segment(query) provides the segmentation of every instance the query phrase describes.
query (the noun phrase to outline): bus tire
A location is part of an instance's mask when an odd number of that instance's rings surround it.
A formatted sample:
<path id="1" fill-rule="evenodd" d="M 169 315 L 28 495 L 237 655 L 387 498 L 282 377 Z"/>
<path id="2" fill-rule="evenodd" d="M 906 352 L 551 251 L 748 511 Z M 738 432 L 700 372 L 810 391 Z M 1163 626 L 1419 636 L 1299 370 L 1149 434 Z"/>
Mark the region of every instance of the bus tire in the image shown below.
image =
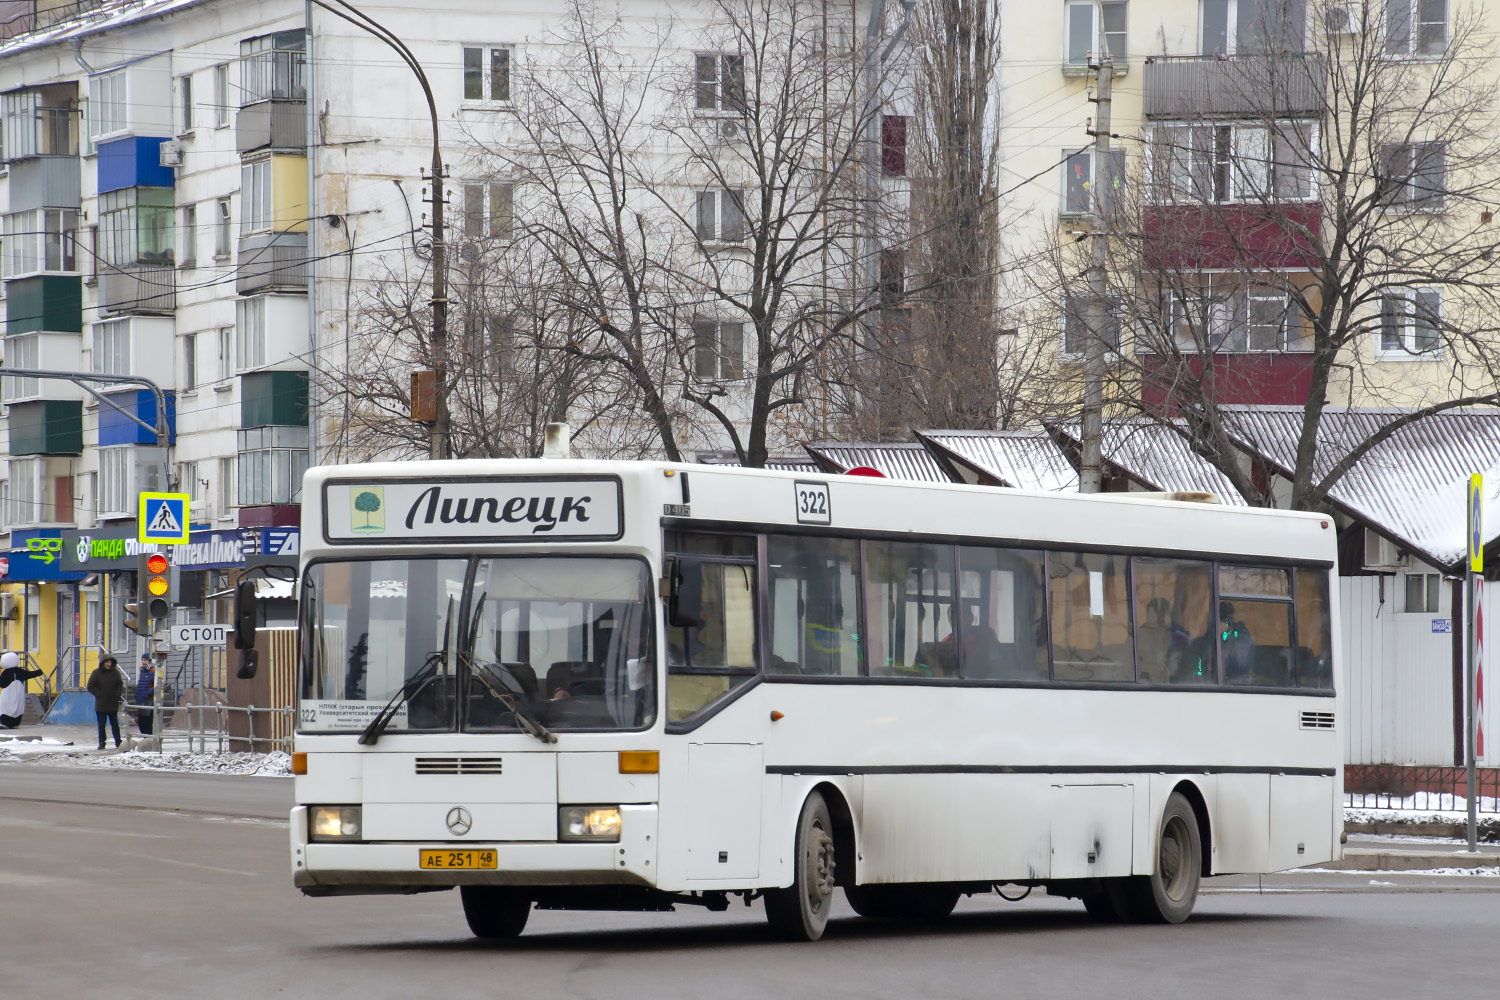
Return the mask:
<path id="1" fill-rule="evenodd" d="M 465 916 L 472 933 L 478 938 L 496 940 L 517 938 L 525 928 L 533 902 L 529 895 L 510 887 L 492 886 L 460 886 L 460 894 Z"/>
<path id="2" fill-rule="evenodd" d="M 1175 791 L 1169 798 L 1163 813 L 1157 839 L 1157 852 L 1152 875 L 1131 877 L 1127 896 L 1133 916 L 1140 922 L 1177 924 L 1186 920 L 1193 910 L 1201 878 L 1201 834 L 1193 808 L 1183 795 Z"/>
<path id="3" fill-rule="evenodd" d="M 813 791 L 801 809 L 795 836 L 793 881 L 791 887 L 770 889 L 765 892 L 765 907 L 768 921 L 777 935 L 791 941 L 816 941 L 824 934 L 834 896 L 836 863 L 831 816 L 821 793 Z"/>

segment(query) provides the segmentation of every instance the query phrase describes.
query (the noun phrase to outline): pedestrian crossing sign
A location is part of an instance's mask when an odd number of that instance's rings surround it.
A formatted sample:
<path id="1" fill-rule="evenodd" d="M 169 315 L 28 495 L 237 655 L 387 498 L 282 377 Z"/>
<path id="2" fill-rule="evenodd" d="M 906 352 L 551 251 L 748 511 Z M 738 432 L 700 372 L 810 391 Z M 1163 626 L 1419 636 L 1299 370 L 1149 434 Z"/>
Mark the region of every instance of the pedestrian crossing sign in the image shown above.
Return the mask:
<path id="1" fill-rule="evenodd" d="M 187 544 L 189 529 L 188 514 L 189 494 L 142 492 L 138 498 L 138 540 L 142 543 L 169 544 Z"/>

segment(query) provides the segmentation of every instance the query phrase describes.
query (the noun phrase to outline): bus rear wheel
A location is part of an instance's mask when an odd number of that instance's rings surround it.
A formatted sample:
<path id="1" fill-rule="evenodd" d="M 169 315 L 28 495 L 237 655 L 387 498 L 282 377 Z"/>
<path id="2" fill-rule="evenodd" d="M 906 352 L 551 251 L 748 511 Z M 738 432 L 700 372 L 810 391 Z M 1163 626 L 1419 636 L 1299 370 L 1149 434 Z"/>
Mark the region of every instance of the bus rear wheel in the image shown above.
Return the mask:
<path id="1" fill-rule="evenodd" d="M 1132 877 L 1127 895 L 1133 917 L 1144 923 L 1182 923 L 1193 911 L 1201 876 L 1201 835 L 1195 813 L 1185 797 L 1175 791 L 1169 798 L 1163 813 L 1157 842 L 1158 846 L 1156 861 L 1152 875 Z"/>
<path id="2" fill-rule="evenodd" d="M 768 920 L 774 932 L 789 941 L 815 941 L 821 938 L 827 924 L 835 887 L 835 851 L 830 813 L 820 792 L 809 794 L 800 814 L 795 839 L 793 881 L 791 887 L 771 889 L 765 892 L 765 907 Z"/>
<path id="3" fill-rule="evenodd" d="M 512 939 L 519 936 L 525 928 L 533 902 L 529 895 L 514 888 L 498 886 L 460 886 L 460 894 L 465 916 L 472 933 L 478 938 L 495 940 Z"/>
<path id="4" fill-rule="evenodd" d="M 849 886 L 845 888 L 846 898 L 856 913 L 867 918 L 896 920 L 911 923 L 933 923 L 948 917 L 955 908 L 962 890 L 937 884 L 906 884 L 902 885 L 881 885 Z"/>

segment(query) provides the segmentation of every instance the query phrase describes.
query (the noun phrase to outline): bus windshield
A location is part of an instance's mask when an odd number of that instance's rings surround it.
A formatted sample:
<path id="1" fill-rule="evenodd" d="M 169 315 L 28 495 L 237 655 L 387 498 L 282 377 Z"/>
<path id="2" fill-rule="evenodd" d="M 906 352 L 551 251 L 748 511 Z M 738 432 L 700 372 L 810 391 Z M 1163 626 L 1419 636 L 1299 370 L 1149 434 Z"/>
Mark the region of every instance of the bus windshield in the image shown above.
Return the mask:
<path id="1" fill-rule="evenodd" d="M 387 731 L 518 731 L 529 719 L 551 730 L 632 730 L 650 726 L 656 711 L 649 607 L 650 577 L 645 563 L 634 558 L 477 557 L 323 561 L 308 568 L 303 589 L 303 656 L 299 728 L 310 732 L 359 731 L 407 685 L 406 697 L 387 727 Z"/>

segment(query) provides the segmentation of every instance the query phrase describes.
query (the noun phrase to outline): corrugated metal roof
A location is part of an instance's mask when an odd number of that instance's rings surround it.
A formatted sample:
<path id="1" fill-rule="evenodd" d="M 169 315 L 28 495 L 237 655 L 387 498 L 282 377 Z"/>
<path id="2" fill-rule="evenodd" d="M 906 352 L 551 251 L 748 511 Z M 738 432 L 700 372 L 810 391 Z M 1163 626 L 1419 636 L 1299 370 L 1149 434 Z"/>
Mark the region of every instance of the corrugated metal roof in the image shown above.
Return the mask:
<path id="1" fill-rule="evenodd" d="M 1052 492 L 1076 491 L 1078 484 L 1077 472 L 1067 457 L 1045 431 L 922 430 L 916 432 L 919 438 L 936 448 L 986 473 L 1005 485 L 1016 488 Z"/>
<path id="2" fill-rule="evenodd" d="M 815 442 L 804 446 L 810 454 L 823 465 L 826 471 L 841 473 L 862 466 L 876 469 L 889 479 L 921 482 L 948 483 L 953 481 L 946 471 L 920 443 L 909 442 L 853 443 L 829 442 Z"/>
<path id="3" fill-rule="evenodd" d="M 1500 409 L 1462 409 L 1430 415 L 1400 428 L 1368 453 L 1328 491 L 1329 501 L 1435 565 L 1451 568 L 1466 552 L 1463 483 L 1471 473 L 1488 471 L 1500 466 Z M 1236 438 L 1247 449 L 1291 476 L 1303 421 L 1302 407 L 1224 407 Z M 1314 476 L 1324 476 L 1354 448 L 1392 421 L 1410 411 L 1388 408 L 1327 408 L 1321 417 Z M 1500 519 L 1487 518 L 1486 545 L 1500 536 Z"/>
<path id="4" fill-rule="evenodd" d="M 1181 434 L 1155 421 L 1135 419 L 1105 420 L 1102 447 L 1103 459 L 1131 478 L 1153 490 L 1169 492 L 1206 492 L 1214 494 L 1222 505 L 1247 506 L 1246 502 L 1226 476 L 1204 458 L 1195 453 Z M 1074 443 L 1079 442 L 1079 422 L 1075 419 L 1048 423 Z"/>
<path id="5" fill-rule="evenodd" d="M 820 471 L 818 466 L 811 458 L 803 456 L 772 456 L 767 459 L 765 468 L 777 471 L 802 472 L 812 473 Z M 741 463 L 733 452 L 701 452 L 696 456 L 698 464 L 739 467 Z"/>

